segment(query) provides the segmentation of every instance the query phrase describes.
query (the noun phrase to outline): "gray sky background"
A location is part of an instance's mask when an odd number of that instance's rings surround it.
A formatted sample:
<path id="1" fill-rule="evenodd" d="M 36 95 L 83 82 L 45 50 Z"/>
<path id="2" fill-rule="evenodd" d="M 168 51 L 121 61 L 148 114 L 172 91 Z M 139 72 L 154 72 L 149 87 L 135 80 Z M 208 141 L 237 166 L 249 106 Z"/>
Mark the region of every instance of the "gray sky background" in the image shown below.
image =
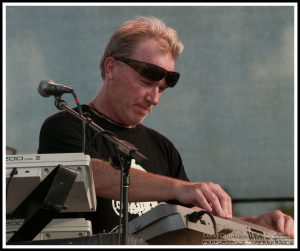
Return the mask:
<path id="1" fill-rule="evenodd" d="M 99 62 L 106 45 L 112 33 L 125 21 L 139 15 L 152 15 L 161 18 L 167 25 L 176 29 L 186 47 L 178 61 L 175 69 L 181 73 L 181 78 L 177 86 L 164 94 L 160 103 L 143 123 L 159 131 L 171 139 L 181 154 L 189 177 L 193 181 L 212 181 L 224 187 L 233 198 L 257 198 L 294 197 L 294 55 L 294 6 L 6 6 L 6 79 L 5 84 L 6 103 L 4 104 L 6 116 L 6 145 L 16 148 L 19 154 L 37 153 L 39 130 L 44 120 L 50 115 L 58 111 L 54 105 L 54 97 L 44 98 L 37 93 L 38 83 L 44 79 L 52 79 L 57 82 L 72 85 L 81 103 L 86 103 L 93 98 L 101 83 L 99 68 Z M 266 208 L 258 206 L 249 210 L 250 206 L 240 211 L 247 213 L 255 213 Z M 74 100 L 66 94 L 64 98 L 70 106 L 75 106 Z"/>

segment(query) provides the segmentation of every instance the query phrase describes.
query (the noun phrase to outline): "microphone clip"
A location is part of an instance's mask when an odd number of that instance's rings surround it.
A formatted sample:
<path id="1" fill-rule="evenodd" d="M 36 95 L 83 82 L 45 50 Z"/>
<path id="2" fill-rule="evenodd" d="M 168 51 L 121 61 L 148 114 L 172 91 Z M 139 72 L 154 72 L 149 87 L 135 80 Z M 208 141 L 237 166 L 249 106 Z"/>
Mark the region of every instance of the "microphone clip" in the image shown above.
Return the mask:
<path id="1" fill-rule="evenodd" d="M 64 109 L 66 105 L 66 102 L 63 100 L 61 98 L 62 95 L 60 94 L 56 95 L 55 96 L 55 101 L 54 103 L 57 108 L 57 109 L 61 110 L 65 110 Z"/>

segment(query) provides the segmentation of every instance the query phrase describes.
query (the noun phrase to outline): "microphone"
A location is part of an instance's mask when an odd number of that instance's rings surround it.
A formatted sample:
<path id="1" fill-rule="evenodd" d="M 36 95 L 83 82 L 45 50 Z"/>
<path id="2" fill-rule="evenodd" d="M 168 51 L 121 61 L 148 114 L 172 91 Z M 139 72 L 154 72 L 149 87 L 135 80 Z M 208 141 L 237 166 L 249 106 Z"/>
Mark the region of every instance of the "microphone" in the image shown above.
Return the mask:
<path id="1" fill-rule="evenodd" d="M 60 96 L 65 93 L 73 93 L 73 89 L 70 87 L 69 86 L 57 83 L 56 83 L 52 80 L 42 80 L 39 85 L 38 88 L 38 92 L 41 96 L 46 97 L 48 97 L 52 95 L 56 96 Z"/>

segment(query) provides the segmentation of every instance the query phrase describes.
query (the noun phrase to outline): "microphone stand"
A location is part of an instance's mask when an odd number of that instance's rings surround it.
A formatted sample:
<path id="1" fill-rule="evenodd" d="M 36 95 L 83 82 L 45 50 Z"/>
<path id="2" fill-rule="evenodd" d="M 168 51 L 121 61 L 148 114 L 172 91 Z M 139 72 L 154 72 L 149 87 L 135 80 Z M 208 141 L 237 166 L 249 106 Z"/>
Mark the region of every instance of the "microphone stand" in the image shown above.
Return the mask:
<path id="1" fill-rule="evenodd" d="M 67 105 L 65 101 L 61 99 L 61 95 L 55 95 L 55 106 L 60 110 L 65 110 L 79 119 L 86 125 L 90 126 L 94 130 L 99 133 L 108 140 L 113 143 L 118 151 L 119 155 L 121 176 L 120 193 L 120 202 L 121 208 L 120 213 L 122 229 L 122 244 L 125 245 L 128 243 L 128 201 L 129 177 L 129 171 L 132 158 L 138 163 L 142 165 L 148 159 L 143 154 L 139 152 L 135 146 L 124 140 L 121 140 L 114 136 L 109 131 L 105 130 L 95 123 L 94 123 L 92 119 L 84 116 L 78 113 Z"/>

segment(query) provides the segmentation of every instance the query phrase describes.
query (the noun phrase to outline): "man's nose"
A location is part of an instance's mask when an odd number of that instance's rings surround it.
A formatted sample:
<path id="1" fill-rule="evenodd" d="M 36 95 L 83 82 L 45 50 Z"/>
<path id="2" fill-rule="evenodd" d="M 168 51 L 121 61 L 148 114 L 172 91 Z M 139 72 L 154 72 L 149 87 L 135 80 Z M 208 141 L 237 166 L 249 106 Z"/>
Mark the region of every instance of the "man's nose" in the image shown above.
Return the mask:
<path id="1" fill-rule="evenodd" d="M 159 91 L 159 87 L 157 86 L 153 86 L 149 91 L 147 94 L 146 98 L 148 102 L 152 105 L 157 105 L 159 103 L 160 97 L 161 95 Z"/>

